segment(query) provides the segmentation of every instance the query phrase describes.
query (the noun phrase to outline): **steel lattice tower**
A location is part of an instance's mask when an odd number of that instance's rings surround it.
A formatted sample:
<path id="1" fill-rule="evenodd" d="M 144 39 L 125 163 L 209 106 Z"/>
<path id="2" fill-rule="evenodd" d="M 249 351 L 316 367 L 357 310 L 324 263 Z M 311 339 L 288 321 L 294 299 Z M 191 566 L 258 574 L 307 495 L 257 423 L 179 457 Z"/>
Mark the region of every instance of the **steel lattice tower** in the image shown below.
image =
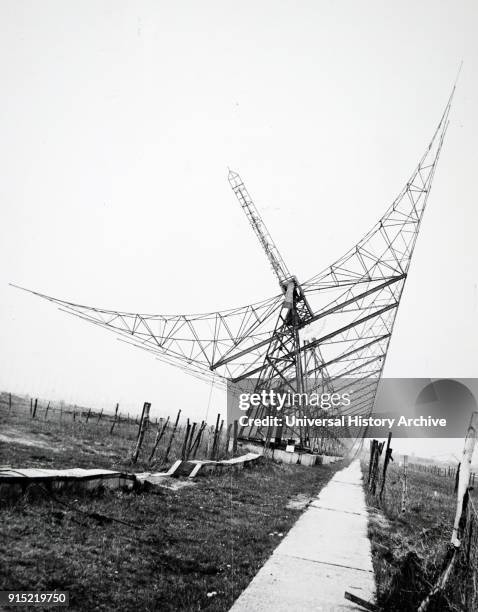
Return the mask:
<path id="1" fill-rule="evenodd" d="M 200 378 L 240 386 L 242 381 L 255 380 L 255 389 L 289 389 L 300 392 L 316 389 L 341 391 L 343 378 L 354 378 L 356 398 L 360 401 L 353 406 L 370 415 L 385 361 L 396 316 L 448 124 L 454 88 L 430 143 L 406 184 L 375 226 L 344 255 L 317 275 L 302 283 L 290 273 L 238 173 L 229 170 L 229 182 L 255 233 L 279 282 L 280 293 L 263 301 L 233 309 L 201 314 L 164 315 L 132 313 L 86 306 L 25 289 L 58 305 L 60 309 L 118 334 L 124 341 L 154 354 L 157 358 Z M 294 430 L 286 434 L 297 436 L 305 448 L 323 437 L 323 431 Z M 242 437 L 268 439 L 259 429 L 252 427 L 242 431 Z M 320 336 L 305 341 L 304 335 L 313 323 L 320 325 Z M 268 410 L 261 405 L 255 412 L 260 416 Z M 283 431 L 274 433 L 279 438 Z"/>

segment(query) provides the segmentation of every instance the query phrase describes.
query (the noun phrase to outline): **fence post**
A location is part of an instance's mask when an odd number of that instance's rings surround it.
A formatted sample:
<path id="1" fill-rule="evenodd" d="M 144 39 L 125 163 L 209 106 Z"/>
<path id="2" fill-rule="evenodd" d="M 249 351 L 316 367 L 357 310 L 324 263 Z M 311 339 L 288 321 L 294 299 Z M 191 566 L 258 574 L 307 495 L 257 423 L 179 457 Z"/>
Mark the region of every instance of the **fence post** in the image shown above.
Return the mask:
<path id="1" fill-rule="evenodd" d="M 148 426 L 149 418 L 149 414 L 151 403 L 145 402 L 143 406 L 143 410 L 140 425 L 140 429 L 137 440 L 136 447 L 134 451 L 131 459 L 132 463 L 136 463 L 143 442 L 144 436 Z"/>
<path id="2" fill-rule="evenodd" d="M 408 456 L 404 454 L 403 459 L 403 472 L 402 493 L 402 497 L 401 510 L 403 514 L 406 510 L 407 484 L 407 476 L 408 460 Z"/>
<path id="3" fill-rule="evenodd" d="M 91 408 L 89 408 L 86 419 L 86 423 L 88 423 L 90 416 L 91 412 Z"/>
<path id="4" fill-rule="evenodd" d="M 369 466 L 367 483 L 370 485 L 372 473 L 373 465 L 374 461 L 375 449 L 377 442 L 377 440 L 373 439 L 371 440 L 370 441 L 370 451 Z"/>
<path id="5" fill-rule="evenodd" d="M 196 422 L 193 422 L 191 429 L 188 443 L 186 448 L 185 459 L 187 461 L 191 452 L 194 439 L 194 435 L 197 424 Z"/>
<path id="6" fill-rule="evenodd" d="M 379 469 L 379 462 L 382 451 L 384 446 L 384 442 L 380 443 L 375 439 L 375 451 L 373 457 L 373 461 L 371 477 L 370 488 L 372 495 L 375 495 L 376 493 L 377 482 Z"/>
<path id="7" fill-rule="evenodd" d="M 37 408 L 38 400 L 39 399 L 35 398 L 34 406 L 32 416 L 33 420 L 36 416 L 36 414 Z"/>
<path id="8" fill-rule="evenodd" d="M 377 442 L 378 441 L 374 439 L 370 441 L 370 453 L 369 464 L 368 477 L 367 481 L 369 488 L 370 491 L 371 487 L 371 483 L 375 453 L 375 449 Z"/>
<path id="9" fill-rule="evenodd" d="M 181 412 L 181 410 L 179 410 L 177 416 L 174 426 L 172 431 L 167 449 L 164 458 L 162 459 L 162 463 L 166 463 L 168 459 L 172 444 L 175 435 L 179 420 Z"/>
<path id="10" fill-rule="evenodd" d="M 216 425 L 214 431 L 214 436 L 212 449 L 210 459 L 215 459 L 218 432 L 219 428 L 220 414 L 217 415 Z"/>
<path id="11" fill-rule="evenodd" d="M 212 426 L 206 428 L 206 443 L 205 454 L 206 458 L 208 458 L 210 453 L 209 454 L 210 448 L 210 442 L 211 434 L 213 434 L 214 430 L 214 426 L 210 425 Z"/>
<path id="12" fill-rule="evenodd" d="M 12 400 L 11 393 L 9 393 L 9 413 L 11 413 L 12 407 Z"/>
<path id="13" fill-rule="evenodd" d="M 466 508 L 468 501 L 470 473 L 470 468 L 477 435 L 478 416 L 478 412 L 474 412 L 471 417 L 465 440 L 464 448 L 457 476 L 458 480 L 457 493 L 457 505 L 451 540 L 451 545 L 444 560 L 443 569 L 437 581 L 427 597 L 422 602 L 418 609 L 418 612 L 425 612 L 436 595 L 444 590 L 451 574 L 457 558 L 460 545 L 460 537 L 465 526 Z"/>
<path id="14" fill-rule="evenodd" d="M 187 422 L 187 424 L 185 429 L 185 433 L 184 437 L 183 444 L 181 451 L 181 460 L 185 461 L 186 457 L 186 451 L 188 444 L 189 437 L 191 428 L 190 422 L 188 417 Z"/>
<path id="15" fill-rule="evenodd" d="M 142 411 L 140 419 L 139 424 L 137 435 L 137 438 L 139 438 L 141 430 L 142 423 L 144 418 L 146 407 L 147 402 L 146 401 L 143 405 Z M 150 404 L 149 405 L 150 407 Z"/>
<path id="16" fill-rule="evenodd" d="M 97 424 L 99 423 L 102 417 L 103 412 L 103 408 L 102 408 L 97 420 Z"/>
<path id="17" fill-rule="evenodd" d="M 228 427 L 227 428 L 226 441 L 225 448 L 226 458 L 228 457 L 229 453 L 230 439 L 231 435 L 232 423 L 229 423 Z"/>
<path id="18" fill-rule="evenodd" d="M 470 481 L 471 463 L 477 435 L 478 417 L 478 412 L 474 412 L 471 417 L 465 440 L 464 448 L 460 465 L 460 469 L 459 480 L 457 490 L 457 506 L 451 541 L 452 545 L 456 547 L 460 546 L 459 533 L 460 521 L 463 509 L 463 503 L 465 495 L 468 491 Z"/>
<path id="19" fill-rule="evenodd" d="M 192 452 L 192 459 L 196 458 L 195 457 L 201 442 L 202 435 L 206 426 L 207 425 L 205 421 L 202 421 L 197 435 L 193 445 Z"/>
<path id="20" fill-rule="evenodd" d="M 110 429 L 110 435 L 112 434 L 117 420 L 118 411 L 119 407 L 119 403 L 116 404 L 114 420 Z"/>
<path id="21" fill-rule="evenodd" d="M 50 405 L 50 402 L 48 402 L 45 413 L 44 418 L 46 421 L 48 413 Z"/>
<path id="22" fill-rule="evenodd" d="M 381 501 L 382 499 L 383 493 L 385 485 L 386 479 L 386 475 L 389 461 L 393 461 L 392 452 L 393 449 L 390 448 L 390 444 L 393 432 L 389 431 L 386 451 L 383 468 L 382 479 L 381 487 L 379 497 Z"/>
<path id="23" fill-rule="evenodd" d="M 222 418 L 219 430 L 217 436 L 217 442 L 215 452 L 215 460 L 218 460 L 219 456 L 220 447 L 221 441 L 221 437 L 223 429 L 224 424 L 224 420 Z"/>
<path id="24" fill-rule="evenodd" d="M 170 417 L 168 416 L 162 428 L 158 427 L 155 441 L 149 458 L 149 462 L 151 463 L 152 461 L 158 445 L 164 434 L 166 430 L 169 420 Z M 162 418 L 161 420 L 160 418 L 160 426 L 161 424 Z"/>
<path id="25" fill-rule="evenodd" d="M 461 462 L 459 462 L 457 467 L 455 475 L 455 482 L 454 489 L 454 493 L 457 493 L 458 489 L 459 480 L 460 476 L 461 466 Z"/>
<path id="26" fill-rule="evenodd" d="M 233 448 L 232 450 L 234 456 L 237 453 L 238 439 L 238 420 L 234 420 L 233 429 Z"/>

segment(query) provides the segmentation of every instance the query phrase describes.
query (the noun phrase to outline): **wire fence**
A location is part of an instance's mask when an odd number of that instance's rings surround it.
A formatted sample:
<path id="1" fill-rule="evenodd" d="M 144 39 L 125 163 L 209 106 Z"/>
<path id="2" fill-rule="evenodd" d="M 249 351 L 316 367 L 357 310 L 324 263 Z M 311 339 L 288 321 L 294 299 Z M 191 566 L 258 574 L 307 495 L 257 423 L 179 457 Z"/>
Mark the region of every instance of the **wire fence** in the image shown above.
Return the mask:
<path id="1" fill-rule="evenodd" d="M 143 468 L 158 469 L 166 467 L 178 459 L 185 461 L 200 459 L 219 460 L 235 456 L 238 451 L 238 421 L 227 425 L 218 413 L 214 426 L 203 420 L 199 422 L 181 418 L 181 410 L 173 417 L 150 418 L 149 412 L 151 405 L 146 402 L 140 415 L 133 415 L 122 413 L 118 403 L 113 411 L 98 410 L 72 405 L 3 393 L 0 396 L 0 412 L 13 424 L 34 426 L 36 431 L 53 432 L 59 437 L 76 437 L 80 432 L 90 437 L 110 441 L 123 456 L 123 462 L 128 462 L 133 465 L 138 464 Z"/>

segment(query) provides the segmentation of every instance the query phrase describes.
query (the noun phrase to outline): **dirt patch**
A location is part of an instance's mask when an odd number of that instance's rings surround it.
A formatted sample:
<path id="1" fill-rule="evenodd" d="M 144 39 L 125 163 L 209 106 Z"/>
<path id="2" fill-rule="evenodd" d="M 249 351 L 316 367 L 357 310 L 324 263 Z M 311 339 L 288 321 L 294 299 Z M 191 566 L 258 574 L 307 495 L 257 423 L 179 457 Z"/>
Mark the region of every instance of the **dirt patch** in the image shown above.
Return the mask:
<path id="1" fill-rule="evenodd" d="M 166 480 L 164 482 L 159 484 L 159 486 L 175 491 L 179 490 L 186 487 L 195 486 L 197 483 L 190 480 L 164 479 Z"/>
<path id="2" fill-rule="evenodd" d="M 304 508 L 309 504 L 312 499 L 313 498 L 305 494 L 300 493 L 295 496 L 291 498 L 288 502 L 286 507 L 289 509 L 293 509 L 300 510 Z"/>
<path id="3" fill-rule="evenodd" d="M 63 449 L 52 447 L 51 441 L 41 440 L 40 436 L 47 438 L 41 434 L 38 434 L 38 437 L 33 437 L 20 431 L 9 429 L 0 434 L 0 441 L 11 444 L 19 444 L 23 446 L 34 447 L 51 450 L 57 452 Z"/>

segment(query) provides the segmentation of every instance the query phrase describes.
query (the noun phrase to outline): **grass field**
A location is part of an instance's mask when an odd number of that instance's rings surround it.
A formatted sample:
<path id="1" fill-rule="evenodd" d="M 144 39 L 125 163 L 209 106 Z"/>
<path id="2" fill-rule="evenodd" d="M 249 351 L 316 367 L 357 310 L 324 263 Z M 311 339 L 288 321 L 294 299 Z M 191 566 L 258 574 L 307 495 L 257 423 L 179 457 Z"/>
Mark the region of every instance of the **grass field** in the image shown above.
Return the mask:
<path id="1" fill-rule="evenodd" d="M 409 470 L 407 480 L 408 488 L 406 512 L 401 511 L 403 469 L 393 462 L 388 469 L 384 498 L 381 504 L 367 492 L 371 512 L 369 524 L 369 534 L 372 542 L 373 560 L 378 592 L 378 601 L 384 610 L 395 612 L 416 611 L 421 602 L 431 589 L 439 574 L 444 556 L 450 541 L 456 508 L 456 496 L 454 492 L 454 479 L 423 472 Z M 437 599 L 428 612 L 462 611 L 460 586 L 450 580 L 450 585 L 443 597 Z M 365 474 L 368 470 L 368 462 L 364 462 Z"/>
<path id="2" fill-rule="evenodd" d="M 200 610 L 225 611 L 253 577 L 296 520 L 308 499 L 317 493 L 341 465 L 316 467 L 284 466 L 268 463 L 236 473 L 196 478 L 197 484 L 179 489 L 157 488 L 150 492 L 100 491 L 89 493 L 81 491 L 57 493 L 53 498 L 44 489 L 32 487 L 16 502 L 3 502 L 0 508 L 0 590 L 65 590 L 69 592 L 71 610 Z M 134 426 L 120 427 L 110 436 L 109 424 L 104 427 L 80 420 L 48 421 L 9 411 L 4 402 L 0 404 L 0 463 L 18 467 L 83 467 L 128 468 L 127 457 L 137 432 Z M 144 469 L 140 460 L 136 469 Z"/>

